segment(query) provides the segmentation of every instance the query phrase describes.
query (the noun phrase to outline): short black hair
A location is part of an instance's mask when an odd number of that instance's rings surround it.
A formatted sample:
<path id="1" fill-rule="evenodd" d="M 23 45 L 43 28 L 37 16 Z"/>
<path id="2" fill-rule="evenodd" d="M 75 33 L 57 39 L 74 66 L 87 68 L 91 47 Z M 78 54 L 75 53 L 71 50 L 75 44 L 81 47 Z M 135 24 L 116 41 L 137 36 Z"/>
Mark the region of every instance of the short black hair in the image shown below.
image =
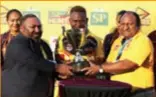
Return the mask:
<path id="1" fill-rule="evenodd" d="M 126 14 L 132 14 L 136 19 L 136 25 L 139 29 L 141 26 L 141 20 L 139 16 L 136 12 L 132 11 L 126 11 L 124 15 L 122 17 Z"/>
<path id="2" fill-rule="evenodd" d="M 70 14 L 74 12 L 83 12 L 86 16 L 86 9 L 84 7 L 80 6 L 75 6 L 71 8 L 70 13 Z"/>
<path id="3" fill-rule="evenodd" d="M 21 16 L 19 17 L 22 17 L 22 13 L 18 10 L 16 9 L 12 9 L 8 11 L 6 15 L 6 20 L 8 20 L 10 15 L 11 15 L 11 13 L 15 12 Z"/>
<path id="4" fill-rule="evenodd" d="M 119 16 L 120 16 L 117 22 L 120 23 L 120 20 L 122 16 L 126 13 L 126 10 L 122 10 L 118 12 L 116 18 Z"/>
<path id="5" fill-rule="evenodd" d="M 27 14 L 25 15 L 21 18 L 20 24 L 22 25 L 28 18 L 37 18 L 38 20 L 38 17 L 36 15 L 32 14 Z"/>
<path id="6" fill-rule="evenodd" d="M 141 20 L 139 16 L 136 12 L 132 11 L 127 11 L 127 13 L 131 13 L 136 19 L 136 26 L 140 28 L 141 26 Z"/>
<path id="7" fill-rule="evenodd" d="M 127 12 L 126 11 L 126 10 L 122 10 L 118 12 L 117 15 L 122 15 Z"/>
<path id="8" fill-rule="evenodd" d="M 139 16 L 136 12 L 132 12 L 133 16 L 134 15 L 136 19 L 136 26 L 140 28 L 141 26 L 141 20 Z"/>

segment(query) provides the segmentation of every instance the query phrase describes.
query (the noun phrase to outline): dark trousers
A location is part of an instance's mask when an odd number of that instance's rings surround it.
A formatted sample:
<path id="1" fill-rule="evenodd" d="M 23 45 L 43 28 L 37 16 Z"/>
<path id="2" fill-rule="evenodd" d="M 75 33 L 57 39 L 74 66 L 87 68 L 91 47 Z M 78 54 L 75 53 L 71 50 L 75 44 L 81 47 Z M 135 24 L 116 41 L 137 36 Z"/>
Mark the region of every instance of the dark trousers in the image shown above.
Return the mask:
<path id="1" fill-rule="evenodd" d="M 135 93 L 134 91 L 130 97 L 156 97 L 156 93 L 154 88 L 146 88 L 148 89 L 144 89 L 136 90 Z"/>

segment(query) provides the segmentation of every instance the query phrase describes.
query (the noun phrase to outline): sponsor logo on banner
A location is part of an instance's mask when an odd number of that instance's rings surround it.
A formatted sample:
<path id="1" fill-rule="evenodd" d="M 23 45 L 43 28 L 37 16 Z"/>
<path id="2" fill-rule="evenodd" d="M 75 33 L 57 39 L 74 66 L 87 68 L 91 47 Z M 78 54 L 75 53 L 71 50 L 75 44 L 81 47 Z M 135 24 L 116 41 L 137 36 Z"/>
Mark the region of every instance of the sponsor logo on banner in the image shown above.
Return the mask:
<path id="1" fill-rule="evenodd" d="M 48 23 L 51 24 L 60 24 L 64 25 L 65 24 L 69 24 L 69 14 L 71 7 L 70 5 L 66 10 L 50 10 L 48 13 Z"/>
<path id="2" fill-rule="evenodd" d="M 29 14 L 33 14 L 36 15 L 40 20 L 40 12 L 38 11 L 23 11 L 23 13 L 22 11 L 23 15 Z"/>
<path id="3" fill-rule="evenodd" d="M 141 24 L 144 26 L 149 26 L 151 23 L 151 19 L 149 17 L 150 13 L 144 9 L 140 7 L 137 7 L 135 10 L 138 15 L 139 15 L 141 20 Z"/>
<path id="4" fill-rule="evenodd" d="M 108 25 L 108 12 L 104 12 L 103 9 L 96 9 L 95 11 L 91 12 L 91 25 Z"/>
<path id="5" fill-rule="evenodd" d="M 36 9 L 32 8 L 32 6 L 30 6 L 27 10 L 23 11 L 22 12 L 23 16 L 27 14 L 33 14 L 36 15 L 40 20 L 40 11 Z"/>
<path id="6" fill-rule="evenodd" d="M 49 11 L 48 14 L 48 23 L 51 24 L 68 24 L 68 22 L 69 16 L 68 11 Z"/>
<path id="7" fill-rule="evenodd" d="M 6 19 L 6 15 L 9 10 L 10 9 L 5 6 L 1 5 L 0 4 L 1 12 L 0 10 L 0 15 L 1 21 L 0 19 L 0 24 L 7 24 Z"/>

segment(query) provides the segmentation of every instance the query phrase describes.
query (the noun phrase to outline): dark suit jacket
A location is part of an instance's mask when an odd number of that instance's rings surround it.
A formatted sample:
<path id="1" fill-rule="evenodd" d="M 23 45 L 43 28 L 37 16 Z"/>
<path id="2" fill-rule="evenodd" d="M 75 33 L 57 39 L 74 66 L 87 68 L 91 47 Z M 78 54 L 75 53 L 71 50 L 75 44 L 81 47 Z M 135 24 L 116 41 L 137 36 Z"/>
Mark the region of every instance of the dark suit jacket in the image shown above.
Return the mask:
<path id="1" fill-rule="evenodd" d="M 45 54 L 45 58 L 51 60 L 53 60 L 52 56 L 52 52 L 48 44 L 45 40 L 41 39 L 40 38 L 39 45 L 40 43 L 40 47 L 42 47 L 42 51 L 43 50 Z"/>
<path id="2" fill-rule="evenodd" d="M 21 34 L 19 34 L 12 40 L 8 46 L 4 62 L 4 69 L 2 72 L 2 97 L 46 97 L 49 88 L 48 85 L 48 77 L 52 75 L 55 71 L 55 65 L 47 60 L 44 59 L 38 46 L 32 39 L 28 38 L 27 38 Z"/>
<path id="3" fill-rule="evenodd" d="M 1 61 L 1 63 L 0 63 L 3 71 L 4 58 L 3 52 L 4 53 L 2 50 L 3 48 L 7 48 L 8 43 L 9 45 L 9 40 L 7 39 L 12 39 L 14 36 L 11 35 L 10 32 L 5 32 L 5 33 L 0 35 L 0 45 L 1 49 L 0 48 L 1 54 L 1 59 L 0 57 Z"/>

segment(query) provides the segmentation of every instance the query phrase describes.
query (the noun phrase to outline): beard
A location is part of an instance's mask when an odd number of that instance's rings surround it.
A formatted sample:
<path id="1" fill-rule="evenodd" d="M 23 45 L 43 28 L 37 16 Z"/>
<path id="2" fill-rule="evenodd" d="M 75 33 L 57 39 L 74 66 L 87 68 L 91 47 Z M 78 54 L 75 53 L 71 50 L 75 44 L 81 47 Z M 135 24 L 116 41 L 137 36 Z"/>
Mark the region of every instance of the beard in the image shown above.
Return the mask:
<path id="1" fill-rule="evenodd" d="M 40 40 L 42 35 L 42 33 L 34 33 L 33 38 L 35 40 Z"/>
<path id="2" fill-rule="evenodd" d="M 85 28 L 81 27 L 83 28 L 72 28 L 72 31 L 74 35 L 81 35 L 82 33 L 81 34 L 81 29 L 85 29 L 84 31 L 85 33 L 89 30 L 86 28 Z"/>
<path id="3" fill-rule="evenodd" d="M 80 30 L 78 29 L 72 29 L 72 33 L 75 35 L 80 35 Z"/>

